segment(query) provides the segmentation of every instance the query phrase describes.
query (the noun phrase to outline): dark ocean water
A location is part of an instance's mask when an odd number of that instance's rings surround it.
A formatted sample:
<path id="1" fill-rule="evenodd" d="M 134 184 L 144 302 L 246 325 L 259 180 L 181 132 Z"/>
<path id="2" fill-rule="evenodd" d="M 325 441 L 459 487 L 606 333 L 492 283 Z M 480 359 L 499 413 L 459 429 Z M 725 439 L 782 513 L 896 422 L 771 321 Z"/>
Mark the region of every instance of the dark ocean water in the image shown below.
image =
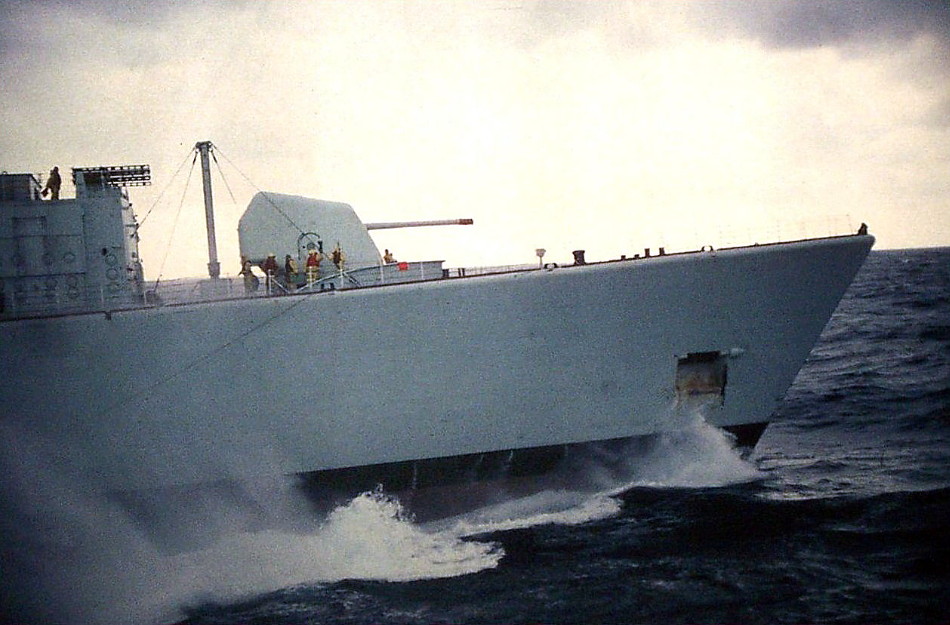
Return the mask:
<path id="1" fill-rule="evenodd" d="M 3 526 L 17 544 L 4 563 L 24 554 L 49 600 L 36 609 L 51 616 L 33 622 L 108 623 L 268 624 L 707 623 L 950 623 L 950 248 L 872 253 L 752 456 L 742 457 L 723 434 L 698 420 L 691 430 L 630 447 L 620 470 L 590 468 L 594 491 L 547 490 L 438 522 L 418 523 L 384 493 L 368 493 L 354 499 L 307 532 L 257 532 L 230 537 L 195 553 L 164 553 L 142 538 L 138 528 L 110 506 L 74 498 L 68 485 L 37 483 L 29 462 L 3 478 L 28 484 L 36 509 L 21 510 Z M 294 506 L 294 495 L 263 488 L 258 503 L 263 506 Z M 226 521 L 239 511 L 221 510 Z"/>
<path id="2" fill-rule="evenodd" d="M 703 428 L 658 441 L 652 448 L 634 450 L 626 486 L 599 495 L 552 491 L 436 525 L 420 526 L 400 518 L 396 502 L 368 494 L 338 512 L 312 551 L 315 582 L 294 583 L 262 593 L 244 592 L 224 601 L 211 592 L 181 605 L 189 624 L 660 623 L 950 623 L 950 248 L 872 253 L 791 389 L 779 415 L 750 457 L 741 459 L 716 432 Z M 271 553 L 289 545 L 277 541 L 245 547 Z"/>

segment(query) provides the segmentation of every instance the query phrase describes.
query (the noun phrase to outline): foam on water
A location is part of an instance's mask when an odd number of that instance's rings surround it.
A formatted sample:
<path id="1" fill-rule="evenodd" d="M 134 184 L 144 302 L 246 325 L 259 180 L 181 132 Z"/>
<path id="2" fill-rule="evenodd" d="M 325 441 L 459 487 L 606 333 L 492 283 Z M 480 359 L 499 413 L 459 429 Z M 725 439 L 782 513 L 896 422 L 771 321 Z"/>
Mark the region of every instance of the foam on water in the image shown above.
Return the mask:
<path id="1" fill-rule="evenodd" d="M 528 496 L 510 499 L 448 520 L 432 523 L 431 527 L 448 528 L 462 537 L 547 524 L 576 525 L 609 518 L 620 513 L 622 504 L 615 496 L 635 487 L 668 488 L 688 487 L 695 488 L 721 487 L 761 479 L 765 476 L 753 463 L 743 457 L 728 434 L 706 422 L 702 415 L 697 413 L 691 417 L 688 427 L 680 431 L 651 437 L 648 443 L 634 441 L 620 450 L 614 449 L 607 453 L 592 446 L 585 457 L 575 459 L 570 471 L 578 471 L 570 476 L 572 488 L 547 489 Z"/>
<path id="2" fill-rule="evenodd" d="M 648 450 L 641 455 L 630 457 L 626 464 L 630 474 L 630 481 L 618 488 L 643 487 L 720 487 L 762 479 L 764 475 L 754 464 L 743 457 L 728 434 L 706 422 L 702 415 L 695 413 L 686 429 L 657 436 Z"/>
<path id="3" fill-rule="evenodd" d="M 550 490 L 493 505 L 462 515 L 451 520 L 433 524 L 432 527 L 447 527 L 450 533 L 463 537 L 549 524 L 568 525 L 578 525 L 614 516 L 620 512 L 621 504 L 618 500 L 604 495 L 564 490 Z"/>
<path id="4" fill-rule="evenodd" d="M 454 533 L 425 531 L 411 520 L 397 500 L 380 492 L 364 493 L 332 511 L 318 528 L 306 533 L 275 530 L 229 534 L 204 549 L 174 554 L 161 550 L 123 509 L 102 497 L 82 493 L 45 467 L 36 466 L 37 456 L 26 453 L 13 458 L 7 454 L 2 458 L 9 480 L 6 491 L 17 496 L 5 498 L 1 511 L 14 517 L 4 519 L 2 588 L 5 605 L 12 597 L 16 612 L 0 615 L 0 622 L 38 621 L 48 623 L 165 623 L 180 619 L 182 607 L 210 601 L 223 602 L 297 585 L 352 579 L 402 581 L 463 575 L 496 566 L 504 552 L 492 542 L 466 542 Z M 237 520 L 244 511 L 238 509 L 221 509 L 221 515 Z M 169 521 L 180 512 L 171 508 L 165 512 Z"/>
<path id="5" fill-rule="evenodd" d="M 299 585 L 351 579 L 369 579 L 387 581 L 401 581 L 458 576 L 496 567 L 504 552 L 494 543 L 462 541 L 457 535 L 447 532 L 427 532 L 407 517 L 397 499 L 377 491 L 362 494 L 331 512 L 322 526 L 315 533 L 303 534 L 269 531 L 228 536 L 209 548 L 172 557 L 176 570 L 193 572 L 189 585 L 193 598 L 218 601 Z"/>

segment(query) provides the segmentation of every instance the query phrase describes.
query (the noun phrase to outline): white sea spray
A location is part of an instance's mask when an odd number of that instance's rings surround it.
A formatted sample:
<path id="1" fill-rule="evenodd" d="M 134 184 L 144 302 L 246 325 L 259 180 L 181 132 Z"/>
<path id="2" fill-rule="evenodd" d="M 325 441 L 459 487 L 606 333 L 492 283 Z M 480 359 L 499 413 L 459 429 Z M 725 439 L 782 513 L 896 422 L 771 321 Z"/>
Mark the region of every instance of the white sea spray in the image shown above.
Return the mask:
<path id="1" fill-rule="evenodd" d="M 229 530 L 196 547 L 174 553 L 154 542 L 144 523 L 108 497 L 88 492 L 56 469 L 55 452 L 41 442 L 6 427 L 2 460 L 8 479 L 4 512 L 10 512 L 5 540 L 16 566 L 6 563 L 4 585 L 9 588 L 17 585 L 17 577 L 36 592 L 24 607 L 51 623 L 166 622 L 183 617 L 182 609 L 205 602 L 220 603 L 300 585 L 324 584 L 346 579 L 367 579 L 394 582 L 462 576 L 497 567 L 504 559 L 504 550 L 489 534 L 545 525 L 578 525 L 618 516 L 624 504 L 615 496 L 632 487 L 716 487 L 758 478 L 754 465 L 742 458 L 727 436 L 698 417 L 687 429 L 612 451 L 608 468 L 605 456 L 592 453 L 584 461 L 583 486 L 549 486 L 525 496 L 510 497 L 445 521 L 417 524 L 397 498 L 378 490 L 361 494 L 331 511 L 322 521 L 317 520 L 291 480 L 266 480 L 241 486 L 237 496 L 201 498 L 208 527 L 190 529 Z M 174 527 L 196 523 L 185 506 L 170 505 L 149 521 L 174 537 Z M 254 529 L 262 516 L 296 516 L 301 521 L 287 529 Z"/>

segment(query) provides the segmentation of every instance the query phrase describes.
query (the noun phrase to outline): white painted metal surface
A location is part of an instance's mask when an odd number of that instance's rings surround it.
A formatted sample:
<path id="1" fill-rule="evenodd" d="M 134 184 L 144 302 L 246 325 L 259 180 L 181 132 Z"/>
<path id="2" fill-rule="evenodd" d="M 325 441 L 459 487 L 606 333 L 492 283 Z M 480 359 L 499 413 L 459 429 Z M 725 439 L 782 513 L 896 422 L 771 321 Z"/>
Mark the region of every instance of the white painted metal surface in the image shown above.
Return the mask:
<path id="1" fill-rule="evenodd" d="M 239 223 L 239 239 L 241 254 L 256 263 L 262 261 L 271 253 L 275 254 L 282 264 L 286 253 L 304 260 L 307 253 L 299 251 L 309 243 L 322 242 L 325 256 L 329 255 L 337 242 L 342 242 L 347 265 L 356 268 L 381 263 L 381 257 L 365 226 L 349 204 L 333 202 L 270 192 L 259 192 L 254 196 Z"/>
<path id="2" fill-rule="evenodd" d="M 570 267 L 272 298 L 256 298 L 0 323 L 0 343 L 6 372 L 0 384 L 3 425 L 8 436 L 25 435 L 48 444 L 50 464 L 93 488 L 133 489 L 297 472 L 506 449 L 615 438 L 678 429 L 685 417 L 672 410 L 677 357 L 693 352 L 721 351 L 729 355 L 725 402 L 708 417 L 719 426 L 761 422 L 769 419 L 871 247 L 871 236 L 845 237 Z"/>

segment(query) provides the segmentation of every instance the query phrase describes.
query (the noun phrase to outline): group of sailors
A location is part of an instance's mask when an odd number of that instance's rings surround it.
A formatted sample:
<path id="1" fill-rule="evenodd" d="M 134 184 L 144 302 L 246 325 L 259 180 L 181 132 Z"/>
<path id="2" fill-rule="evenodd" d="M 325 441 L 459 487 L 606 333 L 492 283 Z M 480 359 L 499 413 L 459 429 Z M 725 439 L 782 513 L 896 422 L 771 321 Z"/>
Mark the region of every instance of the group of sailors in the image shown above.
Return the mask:
<path id="1" fill-rule="evenodd" d="M 275 253 L 270 253 L 263 262 L 259 265 L 264 274 L 266 292 L 272 294 L 280 291 L 293 292 L 300 286 L 300 268 L 297 259 L 288 253 L 285 257 L 284 265 L 280 268 Z M 317 248 L 311 248 L 304 263 L 306 284 L 311 285 L 319 279 L 320 273 L 320 265 L 323 260 L 323 256 Z M 244 256 L 240 273 L 243 277 L 246 294 L 258 292 L 260 281 L 253 271 L 253 262 Z M 344 255 L 338 244 L 331 255 L 338 270 L 343 270 Z"/>
<path id="2" fill-rule="evenodd" d="M 298 260 L 288 253 L 285 257 L 283 269 L 279 266 L 276 256 L 273 252 L 259 265 L 264 274 L 266 292 L 271 295 L 280 292 L 292 292 L 303 285 L 310 286 L 320 279 L 320 264 L 324 259 L 323 254 L 316 248 L 310 248 L 304 263 L 303 282 Z M 242 257 L 242 266 L 240 272 L 244 282 L 245 291 L 248 295 L 257 292 L 260 286 L 260 280 L 253 271 L 253 262 L 246 257 Z M 344 271 L 346 256 L 338 242 L 328 257 L 338 271 Z M 385 263 L 395 263 L 395 259 L 387 248 L 383 258 Z"/>

